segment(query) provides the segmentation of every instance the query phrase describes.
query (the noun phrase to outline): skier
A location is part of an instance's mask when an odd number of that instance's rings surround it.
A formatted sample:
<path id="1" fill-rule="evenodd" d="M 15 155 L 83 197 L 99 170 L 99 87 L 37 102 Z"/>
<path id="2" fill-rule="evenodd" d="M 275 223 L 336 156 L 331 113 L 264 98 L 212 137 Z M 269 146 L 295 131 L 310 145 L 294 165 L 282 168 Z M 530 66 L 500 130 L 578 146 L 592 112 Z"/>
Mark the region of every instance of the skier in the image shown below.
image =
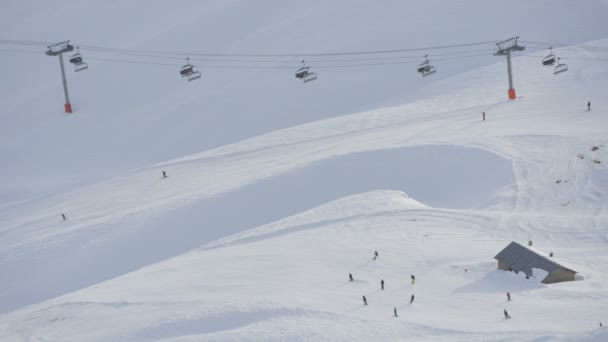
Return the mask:
<path id="1" fill-rule="evenodd" d="M 415 284 L 415 276 L 413 275 L 411 275 L 411 283 L 412 285 Z"/>
<path id="2" fill-rule="evenodd" d="M 549 256 L 552 257 L 553 257 L 553 252 L 551 251 Z"/>
<path id="3" fill-rule="evenodd" d="M 603 326 L 602 322 L 599 322 L 599 327 L 602 328 Z"/>
<path id="4" fill-rule="evenodd" d="M 508 302 L 509 301 L 511 301 L 511 297 L 510 292 L 507 292 L 506 294 Z"/>
<path id="5" fill-rule="evenodd" d="M 588 108 L 588 111 L 590 111 L 590 108 L 591 104 L 589 100 L 587 104 Z"/>
<path id="6" fill-rule="evenodd" d="M 412 294 L 410 300 L 410 304 L 412 304 L 415 298 L 414 294 Z"/>
<path id="7" fill-rule="evenodd" d="M 484 112 L 482 112 L 482 117 L 484 122 L 486 119 L 486 113 Z"/>
<path id="8" fill-rule="evenodd" d="M 374 252 L 374 256 L 373 260 L 377 260 L 376 259 L 378 256 L 379 255 L 377 251 Z"/>
<path id="9" fill-rule="evenodd" d="M 504 309 L 504 313 L 505 319 L 510 319 L 511 317 L 506 310 L 507 309 Z"/>
<path id="10" fill-rule="evenodd" d="M 364 305 L 366 305 L 367 307 L 368 303 L 367 305 L 367 300 L 365 296 L 362 296 L 363 301 Z"/>
<path id="11" fill-rule="evenodd" d="M 352 275 L 353 274 L 349 273 L 349 281 L 353 282 L 352 281 L 354 280 Z"/>
<path id="12" fill-rule="evenodd" d="M 394 308 L 394 317 L 398 317 L 397 313 L 397 309 L 395 306 Z M 601 327 L 601 322 L 600 325 Z"/>
<path id="13" fill-rule="evenodd" d="M 61 215 L 63 220 L 65 220 L 63 221 L 67 220 L 66 216 L 63 212 Z"/>
<path id="14" fill-rule="evenodd" d="M 167 178 L 166 172 L 164 171 L 162 171 L 163 178 Z"/>
<path id="15" fill-rule="evenodd" d="M 381 285 L 381 290 L 384 290 L 384 281 L 382 278 L 380 283 Z"/>

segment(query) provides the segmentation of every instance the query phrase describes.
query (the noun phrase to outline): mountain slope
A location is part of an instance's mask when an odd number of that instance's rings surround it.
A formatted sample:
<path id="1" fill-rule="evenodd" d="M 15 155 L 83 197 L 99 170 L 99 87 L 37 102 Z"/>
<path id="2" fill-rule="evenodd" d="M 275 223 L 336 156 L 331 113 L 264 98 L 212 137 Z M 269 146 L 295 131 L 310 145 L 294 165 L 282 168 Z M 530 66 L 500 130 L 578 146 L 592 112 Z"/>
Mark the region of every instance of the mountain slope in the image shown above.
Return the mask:
<path id="1" fill-rule="evenodd" d="M 241 215 L 231 207 L 247 184 L 288 176 L 279 185 L 297 182 L 308 165 L 320 165 L 359 152 L 408 147 L 423 151 L 423 146 L 438 146 L 427 151 L 440 160 L 445 152 L 463 157 L 469 147 L 489 151 L 508 160 L 513 173 L 501 173 L 503 182 L 489 183 L 485 192 L 496 196 L 479 210 L 433 208 L 393 192 L 374 192 L 348 198 L 266 226 L 212 243 L 206 247 L 89 288 L 36 304 L 2 316 L 7 338 L 38 337 L 55 340 L 68 331 L 75 339 L 102 340 L 118 336 L 128 340 L 227 340 L 262 335 L 271 339 L 358 338 L 374 335 L 390 340 L 414 336 L 418 339 L 514 339 L 563 338 L 576 340 L 602 320 L 606 263 L 606 167 L 592 161 L 606 159 L 606 117 L 601 109 L 586 112 L 571 98 L 593 97 L 595 108 L 606 107 L 600 95 L 605 86 L 606 66 L 600 64 L 571 65 L 568 73 L 558 78 L 537 65 L 540 56 L 516 58 L 522 98 L 511 102 L 503 99 L 503 62 L 449 79 L 421 91 L 426 97 L 406 105 L 344 116 L 290 128 L 191 156 L 132 171 L 59 196 L 15 206 L 3 213 L 3 274 L 10 274 L 7 292 L 18 306 L 29 302 L 25 293 L 39 293 L 38 301 L 71 290 L 79 282 L 94 282 L 180 253 L 226 234 L 221 215 L 213 225 L 200 227 L 200 211 L 214 203 L 228 215 Z M 556 251 L 558 257 L 577 267 L 585 281 L 546 286 L 494 270 L 493 256 L 511 240 L 534 240 L 540 249 Z M 416 180 L 441 199 L 447 196 L 431 179 L 437 171 L 451 182 L 463 181 L 459 175 L 418 160 L 407 166 L 424 168 Z M 289 213 L 279 202 L 298 193 L 265 194 L 267 182 L 251 193 L 277 215 Z M 462 169 L 471 176 L 489 159 L 499 173 L 506 167 L 497 160 L 479 155 Z M 500 318 L 506 290 L 519 297 L 508 308 L 514 320 L 504 325 Z M 40 279 L 29 284 L 28 277 L 60 276 L 50 293 Z M 331 189 L 339 174 L 307 186 Z M 377 291 L 379 278 L 398 286 L 385 293 Z M 70 219 L 59 223 L 55 213 L 67 207 Z M 406 321 L 395 323 L 390 316 L 396 306 Z M 344 166 L 353 168 L 372 159 L 371 154 Z M 420 279 L 414 288 L 406 284 L 412 272 Z M 370 309 L 359 306 L 361 294 L 369 297 Z M 372 250 L 379 250 L 382 262 L 370 262 Z M 415 305 L 409 308 L 407 300 L 413 291 L 416 295 Z M 350 285 L 345 278 L 350 271 L 358 281 Z M 461 146 L 461 150 L 438 148 L 445 145 Z M 168 170 L 168 179 L 160 179 L 160 170 Z M 95 270 L 83 269 L 95 259 Z M 481 121 L 480 111 L 487 111 L 487 121 Z M 85 246 L 81 250 L 65 249 L 70 246 Z M 606 41 L 588 43 L 606 47 Z M 459 191 L 464 200 L 471 194 Z M 374 185 L 369 178 L 359 182 Z M 142 238 L 150 244 L 137 245 Z M 311 329 L 299 323 L 309 321 Z"/>
<path id="2" fill-rule="evenodd" d="M 170 341 L 229 340 L 605 340 L 606 332 L 595 328 L 605 320 L 608 224 L 607 122 L 605 93 L 608 77 L 605 1 L 593 0 L 582 5 L 566 1 L 493 3 L 477 0 L 454 3 L 385 1 L 382 6 L 363 1 L 308 2 L 262 1 L 91 2 L 5 1 L 0 6 L 0 53 L 4 77 L 0 78 L 0 164 L 0 340 Z M 496 269 L 492 257 L 511 241 L 528 241 L 578 270 L 579 281 L 546 286 Z M 90 66 L 87 71 L 67 74 L 75 114 L 63 115 L 57 60 L 43 55 L 45 42 L 69 38 L 78 45 Z M 518 33 L 527 50 L 513 59 L 517 101 L 506 100 L 506 62 L 493 54 L 495 41 Z M 550 44 L 570 69 L 557 77 L 540 62 Z M 177 74 L 188 54 L 204 78 L 188 83 Z M 292 76 L 303 57 L 320 78 L 304 85 Z M 392 54 L 369 54 L 373 50 L 425 47 L 473 42 L 456 49 L 424 49 Z M 428 52 L 439 73 L 423 79 L 414 70 Z M 502 309 L 508 309 L 514 319 L 503 321 Z M 505 291 L 513 293 L 514 302 L 505 303 Z M 553 26 L 554 22 L 562 23 L 558 38 Z M 379 290 L 380 278 L 386 280 L 387 290 Z M 416 286 L 409 283 L 410 273 L 417 276 Z M 378 260 L 371 261 L 373 250 L 381 252 Z M 396 306 L 401 317 L 391 317 Z"/>
<path id="3" fill-rule="evenodd" d="M 492 54 L 495 42 L 519 34 L 521 39 L 572 44 L 604 38 L 606 3 L 598 0 L 586 1 L 584 8 L 570 1 L 534 2 L 519 0 L 503 4 L 477 0 L 448 4 L 442 1 L 383 1 L 382 5 L 365 1 L 310 1 L 306 3 L 279 1 L 144 1 L 121 2 L 67 0 L 59 3 L 41 0 L 9 1 L 2 2 L 0 14 L 0 39 L 56 42 L 69 39 L 81 49 L 90 69 L 78 73 L 68 72 L 68 81 L 75 115 L 63 115 L 63 94 L 57 59 L 44 56 L 45 45 L 3 45 L 0 54 L 3 76 L 0 86 L 1 119 L 0 134 L 0 204 L 59 193 L 133 169 L 221 146 L 291 126 L 346 114 L 402 104 L 418 98 L 416 90 L 437 80 L 499 61 Z M 445 50 L 419 50 L 395 54 L 346 56 L 306 56 L 302 54 L 418 48 L 488 41 L 484 45 Z M 186 82 L 177 72 L 185 62 L 186 54 L 166 56 L 166 52 L 187 52 L 204 76 L 196 82 Z M 292 76 L 304 58 L 320 76 L 318 82 L 303 84 Z M 428 52 L 440 71 L 430 78 L 421 78 L 415 69 Z M 287 57 L 195 56 L 196 53 L 251 54 L 291 54 Z M 402 63 L 360 67 L 342 67 L 353 64 L 377 64 L 381 62 Z M 141 50 L 164 52 L 152 54 L 163 58 L 136 55 Z M 549 45 L 528 45 L 528 51 L 545 50 Z M 565 22 L 557 37 L 552 23 Z M 100 48 L 127 49 L 132 52 L 109 52 Z M 273 62 L 229 62 L 242 59 Z M 353 62 L 324 62 L 324 60 L 357 60 Z M 29 51 L 33 53 L 17 53 L 3 50 Z M 386 60 L 360 60 L 368 58 L 390 58 Z M 263 69 L 243 68 L 257 65 Z"/>

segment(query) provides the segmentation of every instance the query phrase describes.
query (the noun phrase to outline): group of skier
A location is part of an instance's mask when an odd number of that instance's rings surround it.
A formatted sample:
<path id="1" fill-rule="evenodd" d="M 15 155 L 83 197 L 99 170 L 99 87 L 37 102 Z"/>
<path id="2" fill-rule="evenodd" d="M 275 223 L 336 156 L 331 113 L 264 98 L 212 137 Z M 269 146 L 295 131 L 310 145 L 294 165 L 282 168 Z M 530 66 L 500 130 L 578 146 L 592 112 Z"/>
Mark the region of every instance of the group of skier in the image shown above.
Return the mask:
<path id="1" fill-rule="evenodd" d="M 383 291 L 385 287 L 385 283 L 384 279 L 380 279 L 380 287 L 381 291 Z M 362 295 L 363 306 L 367 306 L 368 304 L 367 299 L 365 295 Z M 377 250 L 375 250 L 373 256 L 373 261 L 377 260 L 379 254 Z M 411 274 L 410 278 L 411 280 L 411 284 L 414 285 L 415 283 L 415 276 Z M 352 273 L 349 273 L 348 277 L 350 282 L 353 282 L 354 280 Z M 393 310 L 394 317 L 399 317 L 397 313 L 397 309 L 395 306 Z M 414 294 L 412 294 L 410 298 L 410 304 L 412 304 L 415 298 Z"/>
<path id="2" fill-rule="evenodd" d="M 505 319 L 510 319 L 511 317 L 507 310 L 503 308 L 503 312 Z M 380 279 L 380 288 L 382 292 L 385 288 L 385 283 L 384 279 Z M 416 279 L 415 275 L 412 274 L 410 277 L 411 285 L 415 285 Z M 363 305 L 366 306 L 368 305 L 367 297 L 364 295 L 362 295 Z M 374 262 L 378 258 L 379 254 L 378 251 L 374 251 L 373 258 Z M 511 293 L 506 291 L 506 297 L 508 302 L 512 301 L 511 300 Z M 399 317 L 397 312 L 397 308 L 394 306 L 393 311 L 394 317 Z M 349 281 L 353 283 L 354 279 L 352 273 L 349 273 Z M 415 297 L 413 293 L 410 298 L 410 304 L 414 303 Z"/>

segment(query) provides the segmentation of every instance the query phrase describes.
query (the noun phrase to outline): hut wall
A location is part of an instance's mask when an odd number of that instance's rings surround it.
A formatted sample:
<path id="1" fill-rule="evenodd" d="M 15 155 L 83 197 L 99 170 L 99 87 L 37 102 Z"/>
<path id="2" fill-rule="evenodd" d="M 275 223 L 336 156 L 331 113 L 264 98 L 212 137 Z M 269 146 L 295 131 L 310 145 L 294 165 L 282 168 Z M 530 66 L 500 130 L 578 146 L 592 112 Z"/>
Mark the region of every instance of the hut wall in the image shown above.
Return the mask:
<path id="1" fill-rule="evenodd" d="M 560 282 L 567 281 L 574 281 L 575 279 L 575 272 L 566 269 L 560 268 L 559 268 L 549 274 L 542 282 L 543 283 L 547 284 Z"/>
<path id="2" fill-rule="evenodd" d="M 508 271 L 510 270 L 510 266 L 506 265 L 508 264 L 503 263 L 500 261 L 498 261 L 498 269 L 506 270 Z"/>

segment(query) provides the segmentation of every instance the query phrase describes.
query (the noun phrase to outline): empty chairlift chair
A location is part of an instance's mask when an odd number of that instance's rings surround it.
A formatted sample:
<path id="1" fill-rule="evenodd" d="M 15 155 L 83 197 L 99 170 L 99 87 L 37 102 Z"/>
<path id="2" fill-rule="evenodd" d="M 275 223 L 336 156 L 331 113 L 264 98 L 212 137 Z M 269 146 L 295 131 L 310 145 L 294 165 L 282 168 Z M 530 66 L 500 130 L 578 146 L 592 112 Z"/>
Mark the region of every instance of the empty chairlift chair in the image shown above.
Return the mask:
<path id="1" fill-rule="evenodd" d="M 309 72 L 309 67 L 307 67 L 306 68 L 304 60 L 303 62 L 302 60 L 303 66 L 296 71 L 295 76 L 296 78 L 300 79 L 305 83 L 316 80 L 317 79 L 317 75 L 313 72 Z"/>
<path id="2" fill-rule="evenodd" d="M 554 54 L 552 52 L 552 46 L 550 49 L 550 54 L 543 58 L 542 63 L 543 66 L 551 66 L 556 62 L 556 58 Z"/>
<path id="3" fill-rule="evenodd" d="M 187 58 L 187 64 L 183 66 L 180 70 L 180 75 L 183 77 L 187 77 L 188 81 L 192 81 L 200 78 L 201 77 L 201 73 L 197 71 L 194 71 L 194 66 L 189 63 L 189 58 Z"/>
<path id="4" fill-rule="evenodd" d="M 69 62 L 75 65 L 75 72 L 78 72 L 84 70 L 88 68 L 88 64 L 84 61 L 82 56 L 79 52 L 79 48 L 77 46 L 77 52 L 69 58 Z"/>
<path id="5" fill-rule="evenodd" d="M 428 55 L 425 55 L 425 62 L 421 63 L 417 69 L 418 72 L 424 77 L 434 74 L 436 72 L 436 68 L 430 64 L 430 62 L 428 59 Z"/>
<path id="6" fill-rule="evenodd" d="M 568 69 L 568 65 L 560 62 L 560 57 L 559 59 L 558 57 L 557 62 L 558 63 L 554 70 L 554 74 L 556 75 L 567 71 Z"/>

